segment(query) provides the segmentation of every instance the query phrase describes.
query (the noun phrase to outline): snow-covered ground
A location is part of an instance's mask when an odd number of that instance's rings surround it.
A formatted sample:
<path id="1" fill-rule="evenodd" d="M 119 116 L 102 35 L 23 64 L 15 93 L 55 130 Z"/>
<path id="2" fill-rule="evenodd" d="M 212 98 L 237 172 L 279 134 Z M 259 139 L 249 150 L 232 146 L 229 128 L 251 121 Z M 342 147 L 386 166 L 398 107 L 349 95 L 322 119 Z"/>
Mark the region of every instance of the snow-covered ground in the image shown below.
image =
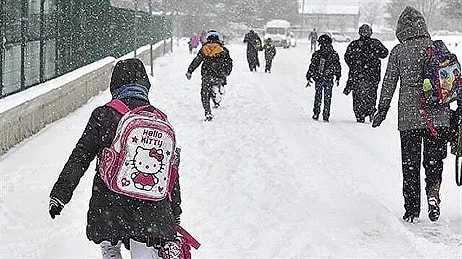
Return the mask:
<path id="1" fill-rule="evenodd" d="M 193 251 L 193 258 L 300 258 L 305 257 L 390 258 L 462 258 L 462 188 L 456 186 L 454 179 L 454 158 L 450 155 L 446 160 L 441 191 L 441 216 L 438 222 L 432 223 L 427 219 L 424 195 L 420 223 L 412 225 L 402 222 L 403 206 L 399 137 L 396 128 L 397 118 L 396 99 L 385 122 L 378 129 L 372 129 L 369 123 L 356 124 L 352 110 L 351 97 L 342 94 L 348 70 L 343 62 L 341 86 L 334 89 L 330 124 L 311 120 L 314 88 L 305 88 L 305 74 L 309 64 L 309 45 L 299 41 L 297 48 L 279 49 L 273 64 L 273 73 L 266 75 L 261 67 L 256 74 L 247 70 L 244 44 L 233 44 L 228 46 L 234 62 L 234 70 L 228 81 L 227 92 L 219 109 L 213 111 L 215 116 L 213 122 L 204 122 L 200 98 L 200 70 L 195 72 L 191 81 L 187 81 L 184 74 L 193 56 L 188 53 L 184 40 L 174 53 L 156 60 L 150 97 L 153 103 L 167 113 L 177 132 L 179 145 L 182 149 L 181 172 L 183 225 L 203 244 L 198 251 Z M 94 163 L 82 179 L 71 201 L 56 220 L 51 220 L 48 213 L 48 196 L 51 188 L 81 133 L 93 109 L 109 100 L 110 96 L 107 91 L 91 99 L 85 106 L 66 117 L 48 126 L 38 134 L 18 145 L 1 158 L 1 188 L 0 211 L 1 237 L 0 258 L 69 259 L 100 258 L 99 247 L 85 238 L 86 215 L 94 170 Z M 453 44 L 452 49 L 462 59 L 462 46 Z M 339 44 L 334 46 L 342 57 L 347 45 Z M 390 49 L 396 42 L 385 42 Z"/>

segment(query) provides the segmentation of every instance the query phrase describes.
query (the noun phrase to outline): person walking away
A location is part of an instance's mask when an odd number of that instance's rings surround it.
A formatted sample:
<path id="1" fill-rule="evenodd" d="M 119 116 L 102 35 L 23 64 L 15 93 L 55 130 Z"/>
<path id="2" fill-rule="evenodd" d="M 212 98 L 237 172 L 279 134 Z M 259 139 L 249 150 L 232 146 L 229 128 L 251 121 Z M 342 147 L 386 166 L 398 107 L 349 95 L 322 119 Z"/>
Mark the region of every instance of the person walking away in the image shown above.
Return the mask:
<path id="1" fill-rule="evenodd" d="M 206 41 L 207 36 L 207 32 L 205 31 L 201 31 L 199 34 L 199 36 L 200 44 L 204 44 Z"/>
<path id="2" fill-rule="evenodd" d="M 425 190 L 427 198 L 428 216 L 431 221 L 438 221 L 440 214 L 440 190 L 443 168 L 443 161 L 447 155 L 447 142 L 443 134 L 449 130 L 451 113 L 449 105 L 439 105 L 429 114 L 428 119 L 432 123 L 439 134 L 435 136 L 431 133 L 420 111 L 421 107 L 420 102 L 423 92 L 424 73 L 423 69 L 426 58 L 425 50 L 432 46 L 432 41 L 428 32 L 424 17 L 421 13 L 412 7 L 407 6 L 402 12 L 397 22 L 396 33 L 399 43 L 391 50 L 378 104 L 378 110 L 374 117 L 372 127 L 378 127 L 385 119 L 398 82 L 400 80 L 398 106 L 398 129 L 400 134 L 401 148 L 401 158 L 403 179 L 404 213 L 403 220 L 413 223 L 418 221 L 421 208 L 421 190 L 420 181 L 421 155 L 423 147 L 423 165 L 425 172 Z"/>
<path id="3" fill-rule="evenodd" d="M 310 33 L 308 37 L 309 42 L 310 40 L 311 46 L 311 52 L 312 54 L 315 50 L 316 52 L 317 44 L 318 36 L 317 32 L 315 28 L 313 28 L 313 29 Z"/>
<path id="4" fill-rule="evenodd" d="M 223 46 L 223 45 L 219 38 L 219 33 L 214 30 L 210 30 L 207 35 L 207 40 L 203 45 L 196 56 L 189 65 L 186 75 L 187 79 L 190 80 L 195 69 L 202 64 L 201 69 L 202 84 L 201 91 L 201 98 L 202 104 L 205 114 L 205 120 L 209 121 L 213 119 L 213 117 L 210 106 L 210 99 L 215 100 L 216 94 L 213 90 L 214 85 L 218 84 L 222 86 L 226 81 L 226 77 L 230 75 L 233 67 L 233 61 L 230 56 L 227 48 Z M 215 102 L 215 104 L 218 108 L 219 103 Z"/>
<path id="5" fill-rule="evenodd" d="M 321 108 L 322 97 L 324 92 L 324 98 L 323 119 L 325 122 L 329 122 L 330 110 L 334 76 L 336 85 L 338 86 L 341 75 L 341 66 L 338 53 L 333 49 L 331 36 L 324 34 L 319 37 L 318 42 L 320 46 L 320 49 L 314 52 L 312 56 L 310 65 L 306 75 L 307 82 L 307 87 L 312 84 L 312 78 L 315 82 L 315 96 L 312 119 L 318 120 Z"/>
<path id="6" fill-rule="evenodd" d="M 196 50 L 199 46 L 201 44 L 199 36 L 195 33 L 190 37 L 189 44 L 189 48 L 190 54 L 196 53 L 195 52 Z"/>
<path id="7" fill-rule="evenodd" d="M 272 60 L 273 60 L 276 54 L 276 49 L 271 39 L 272 38 L 267 38 L 263 47 L 264 51 L 265 59 L 266 63 L 265 64 L 265 72 L 271 73 L 272 64 Z"/>
<path id="8" fill-rule="evenodd" d="M 387 58 L 388 50 L 378 39 L 371 38 L 372 32 L 372 28 L 367 24 L 363 24 L 359 29 L 359 39 L 353 41 L 349 44 L 345 53 L 344 58 L 349 68 L 348 78 L 344 93 L 348 95 L 352 90 L 353 94 L 353 109 L 357 123 L 364 123 L 367 116 L 371 122 L 376 111 L 376 106 L 378 86 L 381 76 L 381 59 Z"/>
<path id="9" fill-rule="evenodd" d="M 130 250 L 131 258 L 154 258 L 157 253 L 162 252 L 167 245 L 173 245 L 177 234 L 175 225 L 180 222 L 181 207 L 180 188 L 178 177 L 173 181 L 174 187 L 169 197 L 159 201 L 153 201 L 132 197 L 114 191 L 108 187 L 100 173 L 95 173 L 87 217 L 86 235 L 88 239 L 100 245 L 103 259 L 122 259 L 120 251 L 121 243 Z M 148 92 L 151 86 L 143 64 L 138 58 L 118 61 L 113 70 L 110 85 L 110 91 L 112 95 L 112 101 L 93 110 L 85 129 L 51 190 L 49 212 L 52 219 L 59 215 L 66 204 L 70 202 L 73 193 L 82 177 L 96 156 L 98 160 L 97 171 L 101 168 L 100 162 L 106 159 L 105 152 L 112 144 L 122 116 L 116 108 L 117 105 L 127 110 L 140 109 L 154 113 L 167 119 L 165 114 L 150 104 L 148 97 Z M 169 158 L 173 157 L 162 151 L 163 146 L 158 149 L 145 149 L 141 139 L 130 138 L 134 144 L 139 143 L 132 164 L 139 161 L 145 163 L 162 164 L 161 160 L 165 162 L 164 168 L 170 169 Z M 137 181 L 131 176 L 124 178 L 127 186 Z M 147 170 L 148 166 L 139 167 L 137 162 L 133 169 L 143 171 Z M 146 185 L 143 187 L 149 187 L 147 181 L 148 175 L 139 173 L 137 177 L 144 175 Z M 165 171 L 158 171 L 157 175 L 164 175 Z"/>
<path id="10" fill-rule="evenodd" d="M 262 47 L 262 43 L 261 39 L 258 35 L 254 30 L 250 30 L 245 36 L 243 42 L 248 44 L 247 45 L 247 49 L 246 51 L 248 64 L 250 71 L 255 71 L 256 73 L 256 68 L 260 66 L 258 55 L 258 51 L 260 51 Z"/>

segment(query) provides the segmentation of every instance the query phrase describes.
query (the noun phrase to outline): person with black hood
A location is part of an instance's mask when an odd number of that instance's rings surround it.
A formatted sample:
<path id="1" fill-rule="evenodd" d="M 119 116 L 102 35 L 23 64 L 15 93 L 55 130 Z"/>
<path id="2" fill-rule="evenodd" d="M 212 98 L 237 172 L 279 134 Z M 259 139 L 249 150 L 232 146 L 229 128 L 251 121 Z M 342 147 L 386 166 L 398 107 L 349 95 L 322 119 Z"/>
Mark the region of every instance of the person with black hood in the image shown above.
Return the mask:
<path id="1" fill-rule="evenodd" d="M 265 58 L 266 63 L 265 64 L 265 73 L 271 73 L 272 63 L 273 60 L 276 54 L 276 49 L 271 38 L 267 38 L 263 46 Z"/>
<path id="2" fill-rule="evenodd" d="M 213 119 L 210 104 L 210 99 L 214 100 L 215 107 L 219 107 L 219 103 L 216 95 L 223 93 L 221 92 L 217 93 L 213 91 L 213 87 L 218 84 L 220 88 L 226 86 L 226 77 L 230 75 L 233 67 L 233 61 L 231 58 L 228 50 L 219 39 L 219 33 L 214 30 L 210 30 L 207 35 L 207 41 L 202 46 L 195 58 L 192 61 L 187 70 L 186 76 L 188 80 L 190 80 L 195 69 L 201 64 L 201 74 L 202 78 L 201 97 L 202 105 L 205 112 L 205 120 L 209 121 Z"/>
<path id="3" fill-rule="evenodd" d="M 421 100 L 424 77 L 423 69 L 426 58 L 425 50 L 433 45 L 423 15 L 414 8 L 408 6 L 402 12 L 397 22 L 396 33 L 399 43 L 391 50 L 378 104 L 378 110 L 373 119 L 372 127 L 378 127 L 385 119 L 398 82 L 400 80 L 398 106 L 398 127 L 401 143 L 401 156 L 403 180 L 404 212 L 403 219 L 408 222 L 414 223 L 418 221 L 421 208 L 421 195 L 420 174 L 423 146 L 423 166 L 425 170 L 425 190 L 427 198 L 428 216 L 431 221 L 438 221 L 440 214 L 440 190 L 443 168 L 443 161 L 447 155 L 447 143 L 444 133 L 448 131 L 450 124 L 450 117 L 451 113 L 449 105 L 441 105 L 432 110 L 427 116 L 439 134 L 435 137 L 427 127 L 426 122 L 421 113 Z"/>
<path id="4" fill-rule="evenodd" d="M 343 93 L 347 95 L 352 91 L 353 93 L 353 109 L 357 122 L 364 123 L 367 116 L 371 122 L 376 111 L 376 105 L 378 86 L 381 76 L 381 59 L 386 58 L 388 54 L 388 49 L 377 39 L 371 38 L 372 32 L 372 28 L 367 24 L 363 24 L 359 29 L 360 38 L 351 42 L 348 46 L 344 57 L 346 62 L 349 67 L 349 73 L 347 83 Z"/>
<path id="5" fill-rule="evenodd" d="M 121 258 L 120 248 L 122 243 L 130 250 L 131 258 L 147 258 L 142 256 L 146 254 L 156 254 L 160 247 L 175 240 L 177 233 L 174 225 L 180 222 L 181 206 L 180 188 L 178 178 L 175 183 L 171 198 L 155 202 L 131 197 L 110 191 L 98 173 L 95 173 L 87 217 L 86 235 L 89 240 L 101 245 L 102 258 Z M 72 152 L 51 191 L 49 211 L 50 215 L 53 219 L 60 214 L 65 205 L 70 202 L 72 196 L 81 178 L 87 170 L 96 156 L 99 162 L 104 147 L 110 147 L 116 134 L 118 123 L 122 116 L 119 112 L 107 105 L 103 105 L 94 109 L 83 133 Z M 151 86 L 143 64 L 138 58 L 118 61 L 113 70 L 110 85 L 110 90 L 113 100 L 120 100 L 131 109 L 150 104 L 148 97 L 148 93 Z M 150 109 L 157 109 L 149 105 Z"/>
<path id="6" fill-rule="evenodd" d="M 324 93 L 324 100 L 323 119 L 326 123 L 329 121 L 332 92 L 334 76 L 336 85 L 338 86 L 341 75 L 341 66 L 338 53 L 333 49 L 331 36 L 324 34 L 319 37 L 318 42 L 320 46 L 320 49 L 314 52 L 312 56 L 310 65 L 306 75 L 307 83 L 307 87 L 312 84 L 312 78 L 315 82 L 315 95 L 312 120 L 318 120 L 321 109 L 322 98 Z"/>
<path id="7" fill-rule="evenodd" d="M 250 30 L 245 36 L 243 42 L 248 44 L 247 45 L 247 50 L 246 48 L 247 58 L 248 64 L 250 71 L 257 71 L 256 68 L 260 66 L 258 55 L 258 51 L 262 50 L 262 43 L 261 39 L 257 33 L 253 30 Z"/>

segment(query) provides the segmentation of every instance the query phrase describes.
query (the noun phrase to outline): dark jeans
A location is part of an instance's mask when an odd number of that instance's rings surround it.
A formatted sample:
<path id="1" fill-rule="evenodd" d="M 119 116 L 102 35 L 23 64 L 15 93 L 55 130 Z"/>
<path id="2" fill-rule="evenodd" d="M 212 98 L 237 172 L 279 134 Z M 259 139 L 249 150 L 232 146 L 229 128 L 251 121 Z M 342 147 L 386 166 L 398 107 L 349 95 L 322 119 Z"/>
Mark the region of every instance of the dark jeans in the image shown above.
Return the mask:
<path id="1" fill-rule="evenodd" d="M 356 119 L 363 119 L 368 116 L 372 116 L 376 111 L 376 102 L 377 98 L 378 82 L 373 82 L 366 80 L 357 80 L 358 84 L 354 86 L 353 91 L 353 109 Z"/>
<path id="2" fill-rule="evenodd" d="M 271 70 L 272 64 L 272 60 L 274 59 L 270 58 L 266 58 L 268 59 L 264 59 L 266 60 L 265 71 L 266 72 L 270 72 Z"/>
<path id="3" fill-rule="evenodd" d="M 439 190 L 442 178 L 443 164 L 443 160 L 447 155 L 447 142 L 445 138 L 441 137 L 436 138 L 432 136 L 428 129 L 413 129 L 415 130 L 400 131 L 402 164 L 404 207 L 407 213 L 411 213 L 416 216 L 419 216 L 420 210 L 421 191 L 420 182 L 421 154 L 422 144 L 423 142 L 423 166 L 425 170 L 426 193 L 427 197 L 436 197 L 439 203 Z M 446 128 L 437 128 L 438 132 L 442 134 L 449 129 Z"/>
<path id="4" fill-rule="evenodd" d="M 332 93 L 333 83 L 332 81 L 320 80 L 319 80 L 315 82 L 315 96 L 314 103 L 313 112 L 315 115 L 319 115 L 321 108 L 321 106 L 323 95 L 324 92 L 324 98 L 323 117 L 328 119 L 330 115 L 330 110 Z"/>

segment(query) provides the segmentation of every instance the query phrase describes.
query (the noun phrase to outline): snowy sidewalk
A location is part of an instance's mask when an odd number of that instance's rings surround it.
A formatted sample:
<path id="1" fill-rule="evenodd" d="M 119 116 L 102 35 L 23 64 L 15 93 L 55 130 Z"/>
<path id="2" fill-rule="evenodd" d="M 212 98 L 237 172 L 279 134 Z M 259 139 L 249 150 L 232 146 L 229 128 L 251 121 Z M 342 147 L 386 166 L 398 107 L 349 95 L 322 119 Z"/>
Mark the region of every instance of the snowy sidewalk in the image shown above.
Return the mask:
<path id="1" fill-rule="evenodd" d="M 200 69 L 195 70 L 191 81 L 187 81 L 184 74 L 193 57 L 187 51 L 187 43 L 183 43 L 173 54 L 156 60 L 150 96 L 153 103 L 167 113 L 178 134 L 178 145 L 183 149 L 180 169 L 183 206 L 182 224 L 203 244 L 198 251 L 193 251 L 193 258 L 257 258 L 348 257 L 352 258 L 417 257 L 462 257 L 462 190 L 454 184 L 453 157 L 446 159 L 442 188 L 441 219 L 436 223 L 430 223 L 426 216 L 426 202 L 422 202 L 421 223 L 414 225 L 404 224 L 401 219 L 402 214 L 401 169 L 398 132 L 396 128 L 396 106 L 392 107 L 386 121 L 377 129 L 372 129 L 369 123 L 355 124 L 351 104 L 351 97 L 342 94 L 348 70 L 342 61 L 342 80 L 339 88 L 334 88 L 330 124 L 311 120 L 314 88 L 305 88 L 305 74 L 310 60 L 309 45 L 299 44 L 296 48 L 278 49 L 271 74 L 264 74 L 262 66 L 256 74 L 247 68 L 244 45 L 228 45 L 235 65 L 221 107 L 213 110 L 214 118 L 213 122 L 204 122 L 200 98 Z M 100 258 L 99 247 L 85 239 L 86 215 L 94 170 L 94 163 L 82 179 L 71 201 L 56 220 L 50 220 L 47 209 L 49 191 L 81 133 L 93 108 L 108 102 L 110 95 L 106 92 L 94 98 L 86 105 L 69 116 L 53 124 L 12 150 L 0 160 L 2 173 L 1 206 L 2 244 L 0 252 L 1 258 L 73 259 Z M 340 44 L 334 46 L 342 58 L 347 45 Z M 390 50 L 394 43 L 386 43 Z M 260 52 L 261 65 L 264 61 Z"/>

